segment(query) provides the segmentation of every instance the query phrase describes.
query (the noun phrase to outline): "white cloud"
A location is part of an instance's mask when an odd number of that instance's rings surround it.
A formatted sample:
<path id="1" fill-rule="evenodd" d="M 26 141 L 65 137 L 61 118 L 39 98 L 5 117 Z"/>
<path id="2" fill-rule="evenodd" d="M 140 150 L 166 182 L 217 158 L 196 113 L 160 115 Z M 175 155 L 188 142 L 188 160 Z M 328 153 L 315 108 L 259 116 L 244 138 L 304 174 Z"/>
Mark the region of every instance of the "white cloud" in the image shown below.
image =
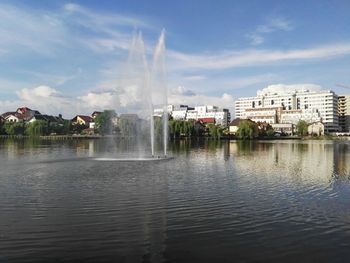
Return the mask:
<path id="1" fill-rule="evenodd" d="M 247 37 L 251 39 L 251 44 L 254 45 L 258 45 L 262 44 L 265 40 L 264 37 L 261 36 L 261 35 L 254 33 L 249 33 L 251 34 L 246 34 L 246 38 Z"/>
<path id="2" fill-rule="evenodd" d="M 225 93 L 221 96 L 212 96 L 197 94 L 192 96 L 188 96 L 180 94 L 173 94 L 169 96 L 168 100 L 170 104 L 183 104 L 191 106 L 209 105 L 213 105 L 218 106 L 222 108 L 228 108 L 232 111 L 232 110 L 234 106 L 234 99 L 232 95 Z"/>
<path id="3" fill-rule="evenodd" d="M 193 75 L 191 76 L 187 76 L 183 78 L 186 80 L 193 81 L 197 81 L 206 79 L 206 76 L 202 75 Z"/>
<path id="4" fill-rule="evenodd" d="M 267 19 L 266 23 L 258 26 L 256 28 L 253 32 L 246 34 L 246 37 L 251 40 L 251 44 L 254 45 L 259 45 L 265 42 L 265 36 L 272 33 L 276 31 L 290 31 L 294 29 L 293 25 L 292 25 L 291 21 L 288 20 L 282 17 L 271 17 Z"/>
<path id="5" fill-rule="evenodd" d="M 186 88 L 182 86 L 178 86 L 178 87 L 171 90 L 171 94 L 175 95 L 190 96 L 194 96 L 196 95 L 193 91 Z"/>
<path id="6" fill-rule="evenodd" d="M 1 113 L 8 111 L 13 111 L 22 106 L 26 106 L 33 109 L 36 109 L 43 113 L 52 114 L 56 114 L 61 113 L 65 115 L 72 116 L 76 111 L 75 101 L 73 99 L 65 97 L 57 90 L 53 88 L 44 85 L 33 88 L 24 88 L 16 92 L 18 99 L 11 101 L 0 101 L 0 109 Z"/>
<path id="7" fill-rule="evenodd" d="M 99 53 L 127 49 L 129 45 L 131 37 L 130 32 L 135 28 L 153 28 L 145 19 L 141 20 L 136 18 L 131 15 L 122 15 L 114 13 L 99 13 L 76 4 L 65 4 L 62 9 L 53 11 L 38 10 L 27 7 L 4 4 L 0 3 L 0 55 L 16 55 L 26 53 L 34 52 L 38 54 L 51 57 L 56 56 L 63 51 L 72 50 L 83 47 Z"/>
<path id="8" fill-rule="evenodd" d="M 269 63 L 278 62 L 303 60 L 324 59 L 332 58 L 337 56 L 350 54 L 350 43 L 342 43 L 338 44 L 332 44 L 305 49 L 283 50 L 259 50 L 255 49 L 239 51 L 228 51 L 215 54 L 187 54 L 174 51 L 168 51 L 169 63 L 168 63 L 171 70 L 188 70 L 192 69 L 217 70 L 239 67 L 265 65 Z"/>
<path id="9" fill-rule="evenodd" d="M 267 87 L 261 90 L 257 90 L 257 95 L 274 94 L 279 94 L 290 93 L 308 91 L 318 91 L 322 89 L 322 87 L 316 84 L 313 84 L 305 83 L 303 84 L 294 84 L 290 85 L 284 84 L 278 84 L 270 85 Z"/>

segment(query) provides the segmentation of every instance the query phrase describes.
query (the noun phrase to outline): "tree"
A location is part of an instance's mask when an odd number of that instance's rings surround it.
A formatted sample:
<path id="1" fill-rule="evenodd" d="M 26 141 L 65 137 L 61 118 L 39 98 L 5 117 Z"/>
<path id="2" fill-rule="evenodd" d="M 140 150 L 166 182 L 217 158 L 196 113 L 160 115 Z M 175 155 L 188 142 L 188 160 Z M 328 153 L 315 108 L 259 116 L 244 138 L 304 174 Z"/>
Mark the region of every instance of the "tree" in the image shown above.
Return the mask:
<path id="1" fill-rule="evenodd" d="M 301 136 L 306 136 L 308 133 L 308 124 L 307 122 L 303 120 L 299 120 L 296 126 L 297 132 L 298 135 Z"/>
<path id="2" fill-rule="evenodd" d="M 114 129 L 112 120 L 116 117 L 116 114 L 114 110 L 105 110 L 105 111 L 98 115 L 95 120 L 95 128 L 98 132 L 99 133 L 103 135 L 106 134 L 112 134 Z"/>
<path id="3" fill-rule="evenodd" d="M 215 139 L 220 139 L 222 135 L 223 131 L 224 130 L 220 127 L 214 124 L 209 124 L 208 126 L 209 132 L 209 136 Z"/>
<path id="4" fill-rule="evenodd" d="M 7 135 L 23 135 L 24 133 L 24 123 L 16 122 L 6 122 L 4 126 L 5 131 Z"/>
<path id="5" fill-rule="evenodd" d="M 126 118 L 122 118 L 118 120 L 118 127 L 122 136 L 129 137 L 137 136 L 138 130 L 137 122 L 134 120 Z"/>
<path id="6" fill-rule="evenodd" d="M 273 137 L 274 135 L 274 131 L 271 127 L 271 129 L 268 129 L 266 132 L 267 137 Z"/>
<path id="7" fill-rule="evenodd" d="M 49 132 L 48 122 L 44 120 L 37 120 L 35 121 L 27 124 L 26 127 L 25 131 L 26 135 L 33 137 L 45 135 L 47 135 Z"/>
<path id="8" fill-rule="evenodd" d="M 256 125 L 252 122 L 247 120 L 243 120 L 239 123 L 239 127 L 237 133 L 239 138 L 244 140 L 248 139 L 252 139 L 255 137 L 257 128 L 256 129 Z"/>
<path id="9" fill-rule="evenodd" d="M 4 135 L 5 133 L 4 123 L 0 121 L 0 135 Z"/>
<path id="10" fill-rule="evenodd" d="M 76 124 L 72 124 L 71 127 L 71 132 L 74 134 L 81 134 L 82 131 L 88 128 L 90 128 L 86 125 L 77 123 Z"/>

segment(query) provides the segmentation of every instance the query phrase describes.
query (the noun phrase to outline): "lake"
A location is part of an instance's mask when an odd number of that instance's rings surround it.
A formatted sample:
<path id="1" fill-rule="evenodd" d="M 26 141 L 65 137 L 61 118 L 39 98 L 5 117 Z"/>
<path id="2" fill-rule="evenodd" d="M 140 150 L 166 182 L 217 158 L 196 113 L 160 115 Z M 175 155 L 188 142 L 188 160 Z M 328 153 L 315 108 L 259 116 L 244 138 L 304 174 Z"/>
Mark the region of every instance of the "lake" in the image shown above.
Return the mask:
<path id="1" fill-rule="evenodd" d="M 38 141 L 34 140 L 2 140 L 0 145 L 0 262 L 235 262 L 344 262 L 350 255 L 350 141 L 293 141 L 283 140 L 246 142 L 236 141 L 213 141 L 197 140 L 172 142 L 169 146 L 169 155 L 175 158 L 167 160 L 130 162 L 96 161 L 94 157 L 109 156 L 122 157 L 136 155 L 132 142 L 119 143 L 116 147 L 107 140 Z"/>

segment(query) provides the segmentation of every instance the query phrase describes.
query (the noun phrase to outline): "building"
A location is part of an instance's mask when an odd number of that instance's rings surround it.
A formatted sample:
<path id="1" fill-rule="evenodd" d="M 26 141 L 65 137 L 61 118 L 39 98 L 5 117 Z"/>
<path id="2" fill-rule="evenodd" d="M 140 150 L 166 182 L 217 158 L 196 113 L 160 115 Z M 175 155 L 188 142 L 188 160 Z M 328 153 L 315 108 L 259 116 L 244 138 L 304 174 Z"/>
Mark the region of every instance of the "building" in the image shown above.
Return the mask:
<path id="1" fill-rule="evenodd" d="M 168 114 L 170 114 L 174 120 L 198 120 L 202 119 L 215 118 L 215 123 L 219 125 L 228 126 L 231 117 L 228 109 L 221 109 L 216 106 L 210 105 L 191 107 L 187 105 L 177 105 L 179 106 L 172 105 L 168 105 L 167 108 Z M 155 108 L 154 111 L 154 116 L 159 116 L 159 117 L 163 115 L 163 108 Z"/>
<path id="2" fill-rule="evenodd" d="M 271 126 L 274 131 L 274 132 L 284 135 L 282 134 L 289 135 L 294 135 L 295 133 L 296 126 L 294 124 L 290 123 L 277 123 L 275 124 L 271 124 Z"/>
<path id="3" fill-rule="evenodd" d="M 308 122 L 317 122 L 322 121 L 325 126 L 325 131 L 332 132 L 339 130 L 338 111 L 338 96 L 332 91 L 315 91 L 303 90 L 299 91 L 295 90 L 290 92 L 280 93 L 273 93 L 269 92 L 265 93 L 258 93 L 256 97 L 239 98 L 235 103 L 235 107 L 236 117 L 241 118 L 248 118 L 257 121 L 265 121 L 270 124 L 283 123 L 290 123 L 295 124 L 300 120 L 304 120 Z"/>
<path id="4" fill-rule="evenodd" d="M 342 96 L 338 96 L 338 106 L 339 122 L 340 130 L 343 132 L 350 132 L 350 95 L 340 95 Z"/>
<path id="5" fill-rule="evenodd" d="M 63 123 L 64 119 L 63 120 L 61 113 L 59 116 L 55 116 L 43 114 L 36 114 L 26 121 L 29 123 L 33 123 L 32 122 L 40 120 L 47 121 L 49 125 L 52 125 L 59 124 Z"/>
<path id="6" fill-rule="evenodd" d="M 73 124 L 77 124 L 89 126 L 91 122 L 92 123 L 93 122 L 93 118 L 89 116 L 83 115 L 77 115 L 71 120 Z"/>
<path id="7" fill-rule="evenodd" d="M 258 126 L 255 122 L 249 119 L 247 119 L 235 118 L 234 120 L 230 122 L 229 127 L 229 133 L 233 135 L 237 135 L 236 134 L 239 128 L 240 123 L 243 121 L 247 121 L 253 124 L 256 128 L 254 131 L 256 134 L 253 136 L 257 136 Z"/>
<path id="8" fill-rule="evenodd" d="M 317 136 L 324 135 L 324 124 L 320 122 L 315 122 L 308 125 L 308 134 L 311 135 L 315 135 Z"/>
<path id="9" fill-rule="evenodd" d="M 207 106 L 197 106 L 192 110 L 188 110 L 186 120 L 197 120 L 207 118 L 214 118 L 216 124 L 224 126 L 228 126 L 228 125 L 230 121 L 230 113 L 228 109 L 220 109 L 220 108 L 216 106 L 209 105 Z"/>
<path id="10" fill-rule="evenodd" d="M 7 112 L 1 115 L 2 117 L 5 121 L 6 122 L 24 122 L 24 118 L 23 114 L 21 114 L 17 112 Z"/>
<path id="11" fill-rule="evenodd" d="M 39 111 L 30 109 L 31 108 L 25 107 L 21 107 L 17 109 L 16 112 L 21 115 L 24 121 L 28 121 L 30 119 L 35 115 L 40 115 L 41 113 Z"/>
<path id="12" fill-rule="evenodd" d="M 93 119 L 94 120 L 101 114 L 103 113 L 99 111 L 94 111 L 91 116 Z"/>

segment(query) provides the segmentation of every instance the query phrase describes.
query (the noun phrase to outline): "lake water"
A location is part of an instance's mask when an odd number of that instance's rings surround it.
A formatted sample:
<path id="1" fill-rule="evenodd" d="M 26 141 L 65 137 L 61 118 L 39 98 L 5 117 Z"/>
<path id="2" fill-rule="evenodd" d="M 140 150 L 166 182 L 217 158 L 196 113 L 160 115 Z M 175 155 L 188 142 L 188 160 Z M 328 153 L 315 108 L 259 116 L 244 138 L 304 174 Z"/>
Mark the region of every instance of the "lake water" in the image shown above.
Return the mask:
<path id="1" fill-rule="evenodd" d="M 169 152 L 174 159 L 150 162 L 107 162 L 92 160 L 97 156 L 133 156 L 134 149 L 129 143 L 119 144 L 115 150 L 104 140 L 80 140 L 59 142 L 24 140 L 20 141 L 2 140 L 0 144 L 0 262 L 234 262 L 345 262 L 350 255 L 350 141 L 274 141 L 246 142 L 182 141 L 171 144 Z"/>

